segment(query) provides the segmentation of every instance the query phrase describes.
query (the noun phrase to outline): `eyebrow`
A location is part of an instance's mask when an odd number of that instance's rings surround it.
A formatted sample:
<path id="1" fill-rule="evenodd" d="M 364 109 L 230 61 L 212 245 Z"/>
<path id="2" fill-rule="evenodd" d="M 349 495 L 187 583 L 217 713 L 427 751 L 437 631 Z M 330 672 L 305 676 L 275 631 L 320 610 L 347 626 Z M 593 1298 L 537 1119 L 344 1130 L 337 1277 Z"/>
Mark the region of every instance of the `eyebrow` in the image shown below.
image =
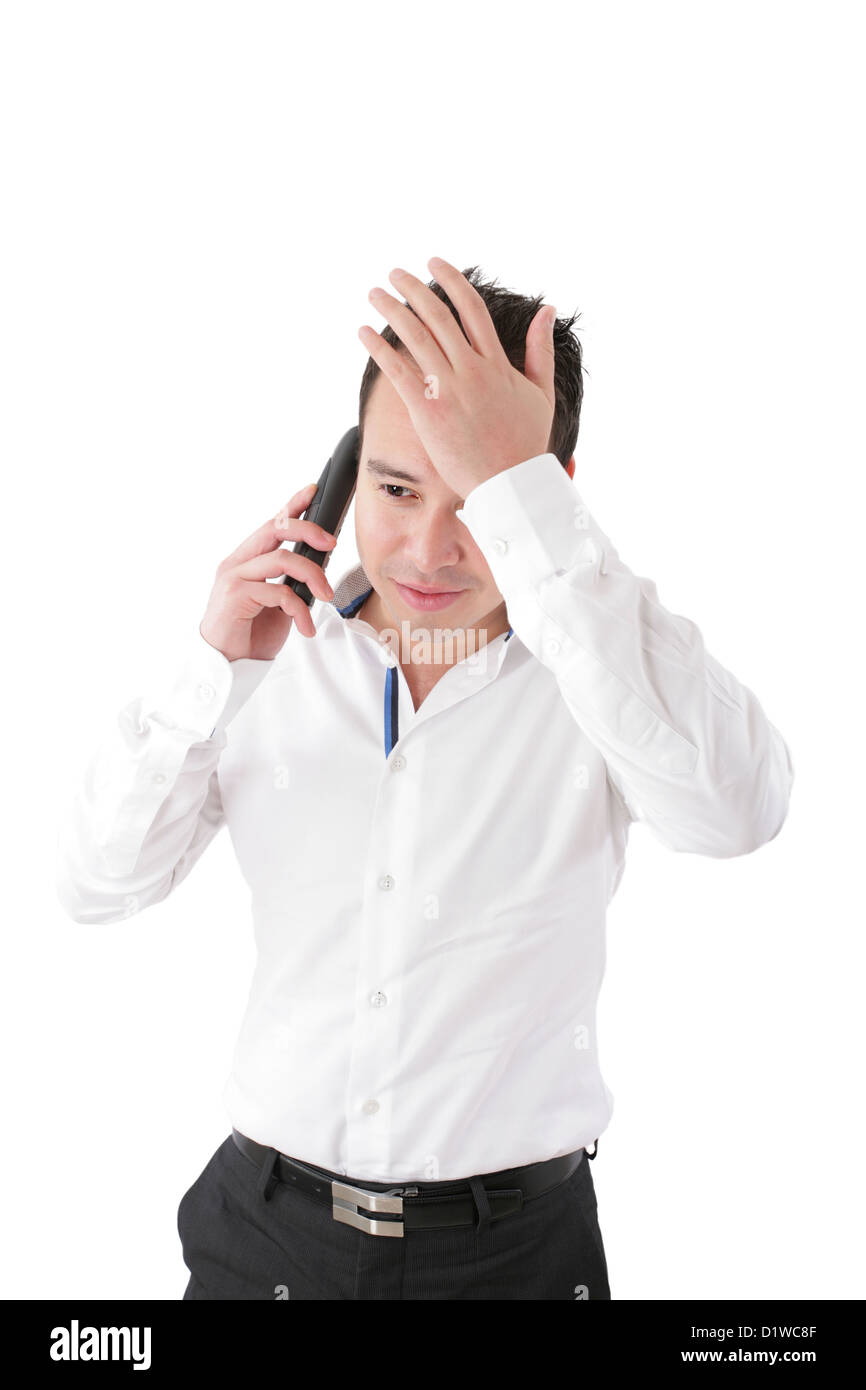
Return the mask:
<path id="1" fill-rule="evenodd" d="M 366 465 L 367 470 L 374 474 L 396 478 L 410 484 L 421 485 L 423 480 L 401 470 L 396 469 L 385 461 L 376 459 L 368 459 Z"/>

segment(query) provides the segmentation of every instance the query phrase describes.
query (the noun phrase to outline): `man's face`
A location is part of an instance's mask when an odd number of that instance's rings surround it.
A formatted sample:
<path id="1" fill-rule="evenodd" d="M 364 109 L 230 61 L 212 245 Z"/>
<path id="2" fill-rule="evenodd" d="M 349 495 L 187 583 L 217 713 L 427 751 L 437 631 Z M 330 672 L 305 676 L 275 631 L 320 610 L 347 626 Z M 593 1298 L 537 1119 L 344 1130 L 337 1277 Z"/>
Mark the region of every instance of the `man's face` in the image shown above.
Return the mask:
<path id="1" fill-rule="evenodd" d="M 401 622 L 408 620 L 411 631 L 424 628 L 485 629 L 487 642 L 508 629 L 507 609 L 483 555 L 456 512 L 465 501 L 448 488 L 434 468 L 413 427 L 407 409 L 388 379 L 379 373 L 367 403 L 355 501 L 356 543 L 361 564 L 382 605 L 375 616 L 402 632 Z M 461 591 L 450 595 L 435 595 L 427 602 L 412 588 Z M 370 461 L 378 461 L 375 472 L 369 467 Z"/>

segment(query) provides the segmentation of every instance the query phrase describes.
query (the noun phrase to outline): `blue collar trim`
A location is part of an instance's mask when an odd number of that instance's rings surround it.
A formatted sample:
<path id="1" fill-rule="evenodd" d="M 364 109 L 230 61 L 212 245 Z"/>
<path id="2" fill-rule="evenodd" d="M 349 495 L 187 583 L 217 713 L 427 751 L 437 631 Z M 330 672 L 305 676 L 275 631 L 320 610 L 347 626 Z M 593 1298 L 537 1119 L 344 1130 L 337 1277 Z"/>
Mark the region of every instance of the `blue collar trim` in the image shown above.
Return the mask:
<path id="1" fill-rule="evenodd" d="M 361 594 L 344 607 L 336 609 L 342 618 L 346 618 L 351 617 L 363 604 L 372 592 L 373 587 L 372 584 L 366 592 Z"/>
<path id="2" fill-rule="evenodd" d="M 389 666 L 386 673 L 384 692 L 384 745 L 386 758 L 390 755 L 399 738 L 399 674 L 396 666 Z M 351 618 L 361 607 L 373 591 L 373 586 L 369 585 L 365 590 L 352 599 L 344 607 L 338 607 L 334 601 L 335 609 L 343 619 Z M 365 578 L 360 571 L 360 567 L 345 576 L 342 582 L 349 584 L 352 579 Z M 509 626 L 504 642 L 509 641 L 513 634 L 513 627 Z"/>

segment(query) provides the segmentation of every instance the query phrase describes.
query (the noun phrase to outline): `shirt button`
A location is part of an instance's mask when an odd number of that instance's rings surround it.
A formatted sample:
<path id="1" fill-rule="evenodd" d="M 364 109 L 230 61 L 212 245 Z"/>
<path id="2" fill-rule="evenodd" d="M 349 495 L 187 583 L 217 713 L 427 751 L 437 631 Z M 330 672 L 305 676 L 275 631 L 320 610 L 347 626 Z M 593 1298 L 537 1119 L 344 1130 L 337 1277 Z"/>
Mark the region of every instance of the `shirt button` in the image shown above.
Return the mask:
<path id="1" fill-rule="evenodd" d="M 166 775 L 160 772 L 157 772 L 152 775 L 152 781 L 157 784 L 163 784 L 166 780 Z"/>
<path id="2" fill-rule="evenodd" d="M 404 769 L 406 765 L 406 760 L 402 755 L 398 754 L 391 759 L 391 766 L 393 770 L 398 771 Z"/>
<path id="3" fill-rule="evenodd" d="M 389 875 L 385 875 L 379 879 L 378 887 L 383 890 L 390 890 L 394 885 L 395 879 Z"/>
<path id="4" fill-rule="evenodd" d="M 545 645 L 545 649 L 548 654 L 555 657 L 560 651 L 560 642 L 554 638 L 546 639 Z"/>
<path id="5" fill-rule="evenodd" d="M 508 544 L 506 540 L 500 537 L 494 537 L 492 540 L 492 546 L 496 553 L 501 555 L 505 554 L 508 548 Z"/>
<path id="6" fill-rule="evenodd" d="M 208 683 L 202 683 L 197 686 L 196 693 L 198 699 L 205 703 L 210 702 L 214 699 L 216 692 L 214 687 Z"/>
<path id="7" fill-rule="evenodd" d="M 370 995 L 369 1001 L 372 1007 L 381 1008 L 387 1003 L 387 997 L 382 991 L 377 991 Z"/>
<path id="8" fill-rule="evenodd" d="M 364 1113 L 372 1115 L 376 1113 L 379 1109 L 379 1104 L 374 1100 L 367 1100 L 362 1107 Z"/>

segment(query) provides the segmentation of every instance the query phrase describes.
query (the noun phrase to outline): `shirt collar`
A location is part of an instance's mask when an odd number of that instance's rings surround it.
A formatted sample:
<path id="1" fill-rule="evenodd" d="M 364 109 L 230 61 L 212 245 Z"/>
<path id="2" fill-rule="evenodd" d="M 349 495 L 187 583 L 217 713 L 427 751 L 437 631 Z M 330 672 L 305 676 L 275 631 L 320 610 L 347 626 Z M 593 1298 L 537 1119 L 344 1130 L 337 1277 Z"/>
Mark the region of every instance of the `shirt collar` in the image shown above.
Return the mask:
<path id="1" fill-rule="evenodd" d="M 405 727 L 400 729 L 400 712 L 398 658 L 388 645 L 382 645 L 382 635 L 357 613 L 373 588 L 360 562 L 343 573 L 335 587 L 333 599 L 322 603 L 318 625 L 319 631 L 333 638 L 339 632 L 356 631 L 375 643 L 380 658 L 386 667 L 384 689 L 384 751 L 387 758 L 400 736 L 461 700 L 475 693 L 497 676 L 509 649 L 518 664 L 529 657 L 529 652 L 518 643 L 508 644 L 514 632 L 510 626 L 501 643 L 498 637 L 481 653 L 480 665 L 468 658 L 461 662 L 436 684 L 423 701 L 419 709 L 410 714 L 404 709 L 402 721 Z M 342 621 L 342 627 L 337 622 L 338 616 Z"/>
<path id="2" fill-rule="evenodd" d="M 334 598 L 328 602 L 344 619 L 353 616 L 372 591 L 372 587 L 360 563 L 358 563 L 343 574 L 335 588 Z"/>

